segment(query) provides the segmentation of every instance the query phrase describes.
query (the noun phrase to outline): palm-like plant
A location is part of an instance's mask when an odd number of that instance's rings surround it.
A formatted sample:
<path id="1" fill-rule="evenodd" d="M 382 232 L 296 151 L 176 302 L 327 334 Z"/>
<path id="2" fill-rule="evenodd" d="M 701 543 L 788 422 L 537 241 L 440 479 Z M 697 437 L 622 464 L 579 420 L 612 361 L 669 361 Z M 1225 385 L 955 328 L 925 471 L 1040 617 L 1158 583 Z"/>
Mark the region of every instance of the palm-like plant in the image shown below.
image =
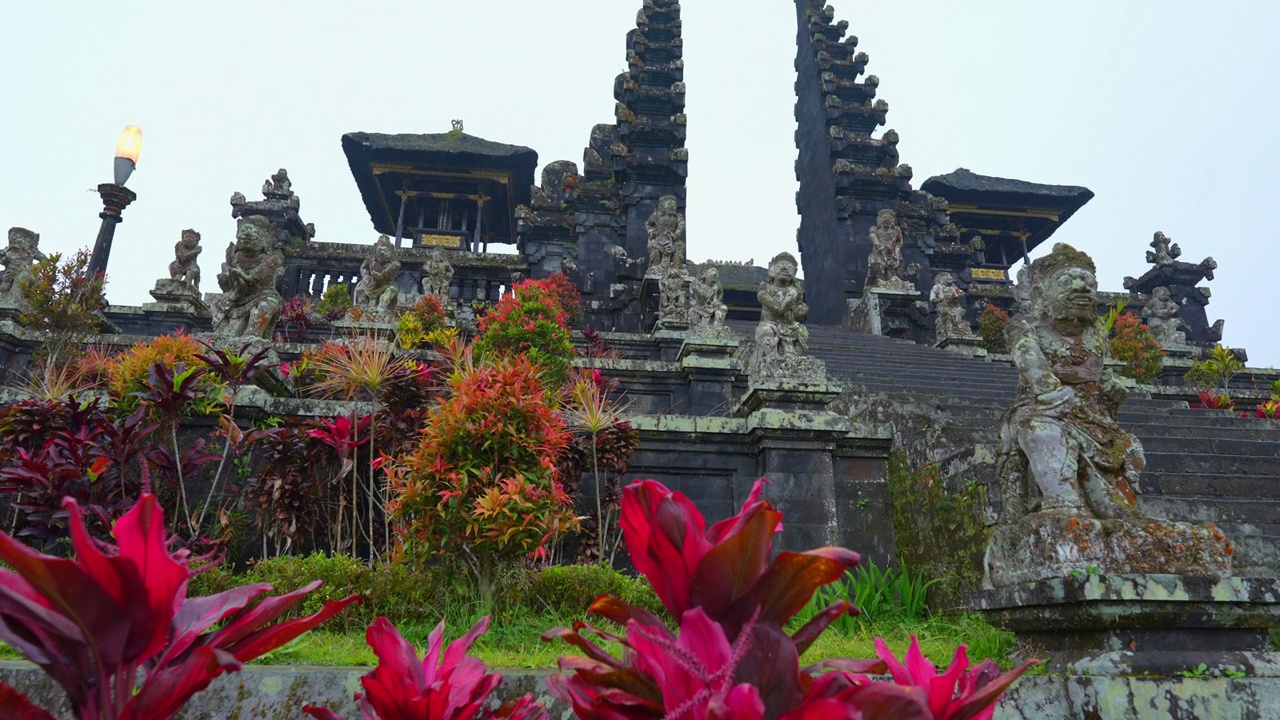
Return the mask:
<path id="1" fill-rule="evenodd" d="M 610 383 L 602 378 L 600 370 L 577 370 L 570 379 L 566 417 L 569 427 L 589 436 L 593 479 L 595 484 L 597 542 L 600 560 L 608 559 L 611 565 L 621 538 L 619 533 L 610 534 L 611 527 L 616 524 L 615 512 L 616 504 L 605 500 L 606 494 L 618 480 L 617 476 L 624 472 L 635 444 L 626 442 L 634 432 L 631 428 L 627 402 L 614 402 L 609 396 Z M 606 469 L 607 478 L 601 478 L 600 449 L 602 437 L 608 434 L 622 435 L 625 458 L 620 458 L 624 467 L 619 469 L 616 462 Z"/>
<path id="2" fill-rule="evenodd" d="M 396 357 L 393 345 L 379 340 L 370 334 L 348 336 L 342 344 L 325 342 L 311 363 L 319 378 L 311 385 L 314 389 L 328 396 L 370 403 L 370 416 L 376 416 L 379 392 L 396 374 L 405 370 L 404 361 Z M 368 492 L 366 537 L 369 543 L 371 560 L 375 555 L 375 505 L 385 505 L 385 488 L 379 489 L 375 474 L 375 457 L 376 423 L 371 423 L 369 432 L 370 444 L 367 484 Z M 353 541 L 357 530 L 355 491 L 358 474 L 353 472 Z M 384 547 L 390 545 L 390 528 L 384 524 Z"/>

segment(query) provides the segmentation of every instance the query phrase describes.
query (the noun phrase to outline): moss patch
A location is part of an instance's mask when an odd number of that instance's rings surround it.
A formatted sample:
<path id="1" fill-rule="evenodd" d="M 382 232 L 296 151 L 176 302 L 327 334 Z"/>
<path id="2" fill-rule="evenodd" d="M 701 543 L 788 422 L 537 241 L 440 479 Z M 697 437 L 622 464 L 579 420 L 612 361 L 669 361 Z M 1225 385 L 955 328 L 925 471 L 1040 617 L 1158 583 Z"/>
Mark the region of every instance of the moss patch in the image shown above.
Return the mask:
<path id="1" fill-rule="evenodd" d="M 938 464 L 931 464 L 912 471 L 905 452 L 900 449 L 892 452 L 889 459 L 889 488 L 893 505 L 895 546 L 901 560 L 930 579 L 936 578 L 940 581 L 929 590 L 929 606 L 934 609 L 959 607 L 965 605 L 965 595 L 980 588 L 983 571 L 982 562 L 989 536 L 983 515 L 986 498 L 984 488 L 971 482 L 959 493 L 946 492 Z"/>

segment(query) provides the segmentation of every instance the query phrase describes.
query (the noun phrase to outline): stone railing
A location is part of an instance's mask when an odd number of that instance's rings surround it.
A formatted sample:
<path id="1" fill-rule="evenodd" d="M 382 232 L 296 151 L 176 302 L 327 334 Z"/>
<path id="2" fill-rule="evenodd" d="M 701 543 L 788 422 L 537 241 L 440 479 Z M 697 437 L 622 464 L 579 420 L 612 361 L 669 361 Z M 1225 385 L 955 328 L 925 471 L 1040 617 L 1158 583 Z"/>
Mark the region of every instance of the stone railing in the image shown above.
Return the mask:
<path id="1" fill-rule="evenodd" d="M 328 288 L 337 285 L 346 285 L 353 290 L 360 277 L 360 268 L 373 246 L 362 244 L 309 242 L 301 248 L 285 248 L 285 269 L 279 285 L 281 293 L 287 299 L 304 293 L 318 300 Z M 496 302 L 502 290 L 527 273 L 527 263 L 521 256 L 512 254 L 478 253 L 445 249 L 445 257 L 454 268 L 449 294 L 457 303 Z M 396 248 L 395 253 L 401 267 L 396 283 L 402 293 L 413 295 L 421 293 L 421 282 L 424 275 L 423 265 L 431 256 L 432 248 Z"/>

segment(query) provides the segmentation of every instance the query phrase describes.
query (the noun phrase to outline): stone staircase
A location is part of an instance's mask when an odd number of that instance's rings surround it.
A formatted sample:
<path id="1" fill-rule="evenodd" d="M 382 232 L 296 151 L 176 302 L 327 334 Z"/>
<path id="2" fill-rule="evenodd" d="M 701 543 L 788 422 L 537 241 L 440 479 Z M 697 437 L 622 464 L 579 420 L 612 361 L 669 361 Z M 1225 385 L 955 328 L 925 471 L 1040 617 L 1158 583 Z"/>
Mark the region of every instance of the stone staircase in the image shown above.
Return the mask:
<path id="1" fill-rule="evenodd" d="M 1143 442 L 1148 464 L 1142 478 L 1142 507 L 1154 516 L 1194 522 L 1214 522 L 1236 546 L 1237 575 L 1280 576 L 1280 421 L 1237 417 L 1229 411 L 1190 409 L 1186 401 L 1152 398 L 1134 392 L 1121 409 L 1119 422 Z M 856 416 L 858 407 L 876 407 L 882 417 L 894 407 L 917 409 L 906 423 L 938 418 L 931 440 L 943 447 L 927 461 L 944 461 L 947 455 L 975 455 L 974 447 L 994 449 L 1000 416 L 1014 396 L 1018 376 L 1012 365 L 968 357 L 896 339 L 853 332 L 844 328 L 810 325 L 810 352 L 825 361 L 830 377 L 844 387 Z M 750 338 L 754 329 L 745 323 L 734 329 Z M 973 470 L 973 464 L 960 463 L 962 469 Z"/>

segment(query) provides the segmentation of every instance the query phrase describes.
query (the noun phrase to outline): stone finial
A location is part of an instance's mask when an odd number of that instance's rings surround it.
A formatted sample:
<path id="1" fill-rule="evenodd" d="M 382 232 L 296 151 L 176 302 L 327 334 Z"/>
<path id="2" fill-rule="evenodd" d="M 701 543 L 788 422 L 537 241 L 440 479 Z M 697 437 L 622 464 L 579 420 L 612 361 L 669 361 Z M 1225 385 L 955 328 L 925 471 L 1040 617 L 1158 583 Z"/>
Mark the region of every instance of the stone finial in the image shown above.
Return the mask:
<path id="1" fill-rule="evenodd" d="M 664 195 L 659 200 L 656 209 L 647 220 L 645 225 L 648 235 L 647 249 L 649 254 L 649 265 L 645 276 L 660 278 L 671 268 L 678 266 L 683 268 L 686 260 L 684 232 L 685 222 L 683 215 L 678 211 L 677 198 L 672 195 Z"/>
<path id="2" fill-rule="evenodd" d="M 0 273 L 0 300 L 6 300 L 11 303 L 17 300 L 20 279 L 30 274 L 33 263 L 46 257 L 39 250 L 39 233 L 20 227 L 11 227 L 8 232 L 8 247 L 0 251 L 0 261 L 5 267 Z"/>
<path id="3" fill-rule="evenodd" d="M 1138 509 L 1139 475 L 1146 463 L 1141 443 L 1115 421 L 1126 391 L 1107 368 L 1108 340 L 1097 314 L 1098 291 L 1094 264 L 1087 254 L 1059 243 L 1050 254 L 1035 260 L 1026 275 L 1030 288 L 1029 305 L 1010 322 L 1007 332 L 1020 381 L 1015 400 L 1001 422 L 998 468 L 1002 497 L 1000 524 L 992 535 L 987 553 L 987 583 L 998 587 L 1055 578 L 1089 567 L 1100 573 L 1159 573 L 1221 575 L 1230 574 L 1229 542 L 1212 527 L 1153 520 Z"/>
<path id="4" fill-rule="evenodd" d="M 689 319 L 692 336 L 714 338 L 728 335 L 728 329 L 725 323 L 727 308 L 723 299 L 723 289 L 719 277 L 718 269 L 714 266 L 708 266 L 699 274 L 694 276 L 690 285 L 690 298 Z"/>
<path id="5" fill-rule="evenodd" d="M 464 132 L 464 121 L 461 119 L 452 119 L 451 122 L 451 127 L 452 131 L 459 132 Z"/>
<path id="6" fill-rule="evenodd" d="M 168 266 L 170 279 L 179 282 L 190 285 L 192 289 L 199 291 L 201 272 L 197 260 L 202 251 L 200 233 L 192 229 L 187 229 L 182 231 L 180 239 L 174 246 L 175 258 Z"/>
<path id="7" fill-rule="evenodd" d="M 936 342 L 952 339 L 966 339 L 972 337 L 972 333 L 963 304 L 965 293 L 956 283 L 950 272 L 940 272 L 935 277 L 935 282 L 930 293 L 930 302 L 935 305 L 937 314 L 935 325 Z"/>
<path id="8" fill-rule="evenodd" d="M 236 240 L 228 246 L 223 264 L 217 278 L 223 294 L 214 300 L 211 307 L 215 334 L 243 337 L 271 338 L 283 304 L 282 298 L 276 289 L 276 279 L 283 271 L 283 254 L 274 248 L 275 225 L 262 216 L 251 216 L 240 220 L 237 229 Z"/>
<path id="9" fill-rule="evenodd" d="M 1171 243 L 1170 238 L 1162 232 L 1156 231 L 1150 245 L 1154 249 L 1146 252 L 1146 261 L 1158 266 L 1172 264 L 1182 253 L 1177 243 Z"/>
<path id="10" fill-rule="evenodd" d="M 1165 349 L 1188 347 L 1183 323 L 1178 317 L 1179 305 L 1172 299 L 1169 287 L 1160 286 L 1154 289 L 1149 300 L 1143 308 L 1142 315 L 1155 340 Z"/>
<path id="11" fill-rule="evenodd" d="M 268 198 L 291 199 L 295 197 L 295 193 L 292 190 L 292 185 L 285 168 L 280 168 L 275 174 L 271 175 L 269 179 L 265 181 L 262 190 L 263 195 Z"/>
<path id="12" fill-rule="evenodd" d="M 755 336 L 755 346 L 749 369 L 752 384 L 779 382 L 783 380 L 818 383 L 825 380 L 825 368 L 820 361 L 806 355 L 808 347 L 808 332 L 802 322 L 807 316 L 808 308 L 797 280 L 798 262 L 790 253 L 784 252 L 774 257 L 768 265 L 768 281 L 761 284 L 757 296 L 761 306 L 761 315 Z"/>
<path id="13" fill-rule="evenodd" d="M 392 316 L 397 308 L 399 292 L 395 282 L 401 266 L 395 255 L 395 249 L 388 235 L 380 235 L 361 265 L 360 277 L 353 294 L 353 305 L 361 308 L 376 316 Z"/>
<path id="14" fill-rule="evenodd" d="M 905 271 L 902 258 L 903 234 L 898 224 L 896 213 L 889 209 L 883 209 L 877 215 L 876 223 L 869 232 L 871 248 L 868 264 L 868 270 L 864 286 L 864 292 L 871 290 L 881 290 L 904 293 L 916 293 L 916 289 L 912 284 L 903 278 Z"/>
<path id="15" fill-rule="evenodd" d="M 427 260 L 423 265 L 423 276 L 421 284 L 423 294 L 436 296 L 443 301 L 447 303 L 449 299 L 449 292 L 454 270 L 452 266 L 446 258 L 442 249 L 436 247 L 431 250 Z"/>

